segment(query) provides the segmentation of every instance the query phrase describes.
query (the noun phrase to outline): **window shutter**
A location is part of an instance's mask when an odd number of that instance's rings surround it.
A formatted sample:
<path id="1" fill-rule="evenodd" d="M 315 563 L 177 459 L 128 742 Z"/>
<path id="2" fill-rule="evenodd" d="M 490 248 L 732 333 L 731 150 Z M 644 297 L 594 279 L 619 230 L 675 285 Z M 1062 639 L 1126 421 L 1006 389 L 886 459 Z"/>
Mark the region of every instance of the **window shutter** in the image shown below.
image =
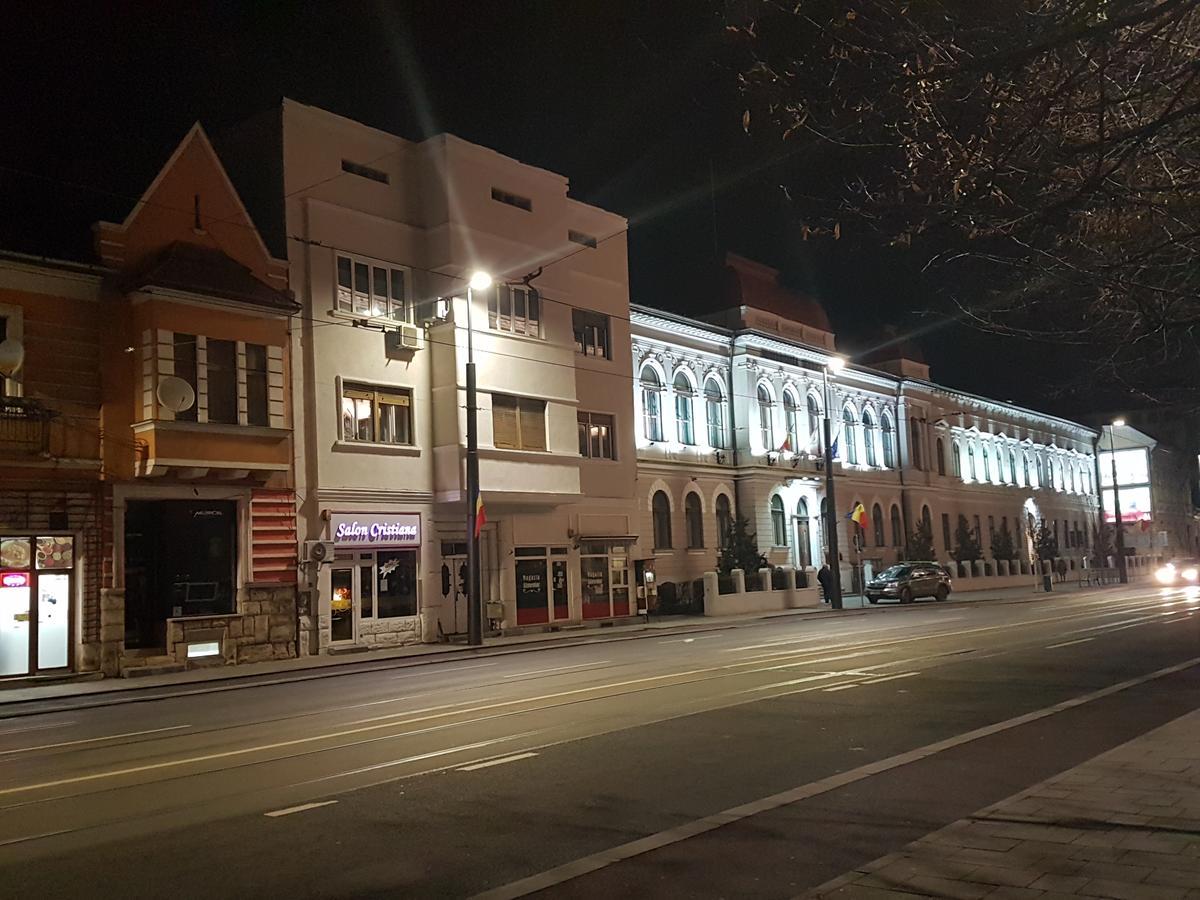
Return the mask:
<path id="1" fill-rule="evenodd" d="M 539 400 L 522 399 L 519 404 L 520 416 L 520 429 L 521 445 L 523 449 L 532 450 L 546 450 L 545 401 Z"/>
<path id="2" fill-rule="evenodd" d="M 507 448 L 520 448 L 520 443 L 517 416 L 517 399 L 507 395 L 493 394 L 492 399 L 493 421 L 493 442 L 496 447 Z"/>

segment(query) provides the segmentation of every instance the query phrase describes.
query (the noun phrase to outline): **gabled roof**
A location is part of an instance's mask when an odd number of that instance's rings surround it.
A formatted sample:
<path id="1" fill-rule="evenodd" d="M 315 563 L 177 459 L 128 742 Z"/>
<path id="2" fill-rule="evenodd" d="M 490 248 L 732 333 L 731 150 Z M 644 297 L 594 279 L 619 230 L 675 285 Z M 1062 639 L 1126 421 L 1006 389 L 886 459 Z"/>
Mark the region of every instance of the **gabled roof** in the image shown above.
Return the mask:
<path id="1" fill-rule="evenodd" d="M 175 242 L 149 258 L 140 267 L 122 277 L 122 286 L 127 292 L 156 288 L 217 297 L 291 315 L 300 312 L 300 307 L 288 293 L 273 288 L 256 278 L 248 268 L 219 250 L 185 242 Z"/>

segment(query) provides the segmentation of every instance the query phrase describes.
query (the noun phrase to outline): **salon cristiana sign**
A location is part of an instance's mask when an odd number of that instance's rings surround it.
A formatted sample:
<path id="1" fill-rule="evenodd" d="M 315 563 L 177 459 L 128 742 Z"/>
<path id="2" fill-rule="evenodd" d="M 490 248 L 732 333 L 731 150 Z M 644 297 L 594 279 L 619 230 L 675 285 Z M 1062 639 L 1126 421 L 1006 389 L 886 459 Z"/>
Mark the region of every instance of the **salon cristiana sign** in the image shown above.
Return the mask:
<path id="1" fill-rule="evenodd" d="M 406 547 L 418 547 L 421 542 L 421 528 L 420 515 L 415 513 L 331 513 L 329 517 L 331 537 L 337 547 L 387 548 Z"/>

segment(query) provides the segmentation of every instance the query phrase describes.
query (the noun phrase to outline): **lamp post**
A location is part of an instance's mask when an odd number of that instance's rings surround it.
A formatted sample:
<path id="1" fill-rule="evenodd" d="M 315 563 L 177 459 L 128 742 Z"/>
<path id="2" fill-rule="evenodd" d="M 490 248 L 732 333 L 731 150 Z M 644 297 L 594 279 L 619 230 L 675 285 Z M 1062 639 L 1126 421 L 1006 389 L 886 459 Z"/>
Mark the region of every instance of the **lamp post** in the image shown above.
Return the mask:
<path id="1" fill-rule="evenodd" d="M 831 356 L 823 371 L 825 402 L 823 426 L 826 500 L 826 524 L 828 563 L 830 570 L 830 604 L 833 609 L 839 610 L 843 608 L 840 563 L 837 529 L 838 518 L 836 502 L 833 470 L 832 429 L 830 414 L 832 399 L 829 377 L 830 371 L 839 372 L 845 367 L 845 360 L 838 356 Z"/>
<path id="2" fill-rule="evenodd" d="M 469 279 L 467 294 L 467 348 L 466 381 L 467 433 L 466 437 L 467 563 L 468 643 L 474 647 L 483 643 L 482 632 L 481 579 L 479 545 L 476 523 L 479 494 L 479 470 L 477 436 L 476 372 L 473 354 L 473 334 L 471 312 L 474 292 L 487 290 L 492 284 L 492 277 L 484 271 L 476 271 Z"/>
<path id="3" fill-rule="evenodd" d="M 1109 431 L 1110 441 L 1110 459 L 1113 485 L 1114 505 L 1114 510 L 1116 522 L 1116 549 L 1119 583 L 1128 584 L 1128 576 L 1125 552 L 1123 519 L 1119 499 L 1119 492 L 1116 461 L 1115 456 L 1115 428 L 1125 426 L 1124 419 L 1117 418 L 1111 423 Z"/>

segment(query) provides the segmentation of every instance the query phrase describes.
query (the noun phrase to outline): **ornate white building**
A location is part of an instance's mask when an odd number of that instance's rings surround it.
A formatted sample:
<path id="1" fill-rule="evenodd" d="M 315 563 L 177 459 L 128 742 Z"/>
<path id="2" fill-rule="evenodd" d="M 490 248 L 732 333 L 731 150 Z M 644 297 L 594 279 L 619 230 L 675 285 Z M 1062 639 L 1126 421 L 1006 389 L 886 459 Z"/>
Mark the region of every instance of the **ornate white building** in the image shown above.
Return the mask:
<path id="1" fill-rule="evenodd" d="M 928 521 L 937 559 L 950 561 L 961 515 L 979 542 L 985 560 L 992 560 L 991 534 L 1009 529 L 1020 561 L 1033 558 L 1031 526 L 1043 521 L 1058 536 L 1060 555 L 1076 568 L 1087 553 L 1096 521 L 1095 431 L 1083 425 L 932 383 L 925 363 L 911 358 L 852 360 L 840 371 L 833 369 L 834 338 L 824 312 L 813 300 L 780 289 L 776 271 L 731 255 L 725 275 L 735 307 L 700 322 L 636 305 L 631 313 L 639 502 L 644 512 L 642 547 L 653 547 L 659 584 L 692 581 L 713 568 L 734 514 L 747 517 L 770 564 L 813 568 L 825 558 L 823 419 L 829 410 L 835 451 L 835 489 L 844 585 L 852 585 L 854 563 L 867 563 L 875 570 L 897 560 L 921 519 Z M 869 517 L 862 531 L 846 517 L 861 501 Z"/>

